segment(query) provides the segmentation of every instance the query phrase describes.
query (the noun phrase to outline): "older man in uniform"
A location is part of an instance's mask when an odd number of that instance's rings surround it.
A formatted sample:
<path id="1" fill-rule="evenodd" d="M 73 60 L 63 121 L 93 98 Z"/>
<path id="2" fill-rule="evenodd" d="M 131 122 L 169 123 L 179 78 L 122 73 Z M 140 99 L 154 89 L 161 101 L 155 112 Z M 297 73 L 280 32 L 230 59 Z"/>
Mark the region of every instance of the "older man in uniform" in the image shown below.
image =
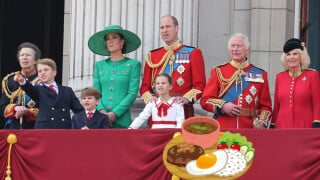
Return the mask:
<path id="1" fill-rule="evenodd" d="M 204 109 L 215 114 L 214 116 L 220 123 L 222 128 L 262 128 L 268 125 L 271 115 L 272 107 L 267 78 L 267 73 L 261 69 L 254 66 L 247 60 L 247 54 L 249 53 L 250 49 L 249 41 L 247 36 L 236 32 L 229 40 L 228 47 L 231 59 L 228 63 L 216 67 L 212 69 L 210 78 L 205 89 L 200 103 Z"/>
<path id="2" fill-rule="evenodd" d="M 177 19 L 173 16 L 168 15 L 161 17 L 160 24 L 160 31 L 162 39 L 165 43 L 165 46 L 158 49 L 153 50 L 146 55 L 146 61 L 142 83 L 140 90 L 142 97 L 146 103 L 155 100 L 157 94 L 155 90 L 155 77 L 160 73 L 167 73 L 173 78 L 173 87 L 171 91 L 171 96 L 175 96 L 176 102 L 184 104 L 185 116 L 187 118 L 193 116 L 194 112 L 193 105 L 201 96 L 206 82 L 204 64 L 203 56 L 200 50 L 196 48 L 184 45 L 181 42 L 178 38 L 178 32 L 179 28 Z"/>

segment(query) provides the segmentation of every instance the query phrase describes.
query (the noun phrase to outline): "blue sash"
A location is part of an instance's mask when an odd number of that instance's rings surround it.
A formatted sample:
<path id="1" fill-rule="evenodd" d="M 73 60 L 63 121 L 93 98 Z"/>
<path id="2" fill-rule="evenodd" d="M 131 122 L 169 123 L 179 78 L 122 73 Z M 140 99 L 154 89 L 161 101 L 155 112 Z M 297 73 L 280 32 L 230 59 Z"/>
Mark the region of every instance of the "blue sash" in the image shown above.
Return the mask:
<path id="1" fill-rule="evenodd" d="M 179 50 L 175 55 L 175 60 L 173 64 L 173 71 L 182 63 L 177 63 L 176 59 L 177 60 L 190 60 L 190 54 L 195 48 L 187 46 L 185 46 Z M 170 65 L 168 62 L 164 70 L 164 73 L 169 74 L 170 72 Z M 155 87 L 153 90 L 153 93 L 156 93 Z"/>
<path id="2" fill-rule="evenodd" d="M 241 83 L 240 85 L 239 83 L 237 88 L 236 84 L 235 82 L 225 94 L 222 99 L 223 100 L 226 102 L 234 102 L 239 96 L 242 93 L 241 88 Z M 256 67 L 252 66 L 246 73 L 262 74 L 263 72 L 262 70 Z M 249 81 L 245 81 L 245 76 L 243 75 L 241 76 L 242 82 L 243 91 L 244 90 L 249 86 L 251 82 Z M 220 108 L 216 114 L 214 114 L 213 118 L 216 118 L 223 113 L 221 111 Z"/>

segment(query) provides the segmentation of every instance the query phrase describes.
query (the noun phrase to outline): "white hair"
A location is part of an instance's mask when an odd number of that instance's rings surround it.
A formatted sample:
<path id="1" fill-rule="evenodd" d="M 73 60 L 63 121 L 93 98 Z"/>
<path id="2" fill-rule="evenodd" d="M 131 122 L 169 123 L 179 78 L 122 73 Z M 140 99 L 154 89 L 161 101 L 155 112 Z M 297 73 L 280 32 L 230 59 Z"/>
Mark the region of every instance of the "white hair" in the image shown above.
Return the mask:
<path id="1" fill-rule="evenodd" d="M 236 36 L 240 36 L 244 38 L 244 43 L 246 47 L 247 50 L 250 46 L 250 44 L 248 36 L 244 34 L 240 33 L 235 33 L 229 38 L 228 45 L 228 50 L 230 48 L 231 40 L 232 38 Z"/>

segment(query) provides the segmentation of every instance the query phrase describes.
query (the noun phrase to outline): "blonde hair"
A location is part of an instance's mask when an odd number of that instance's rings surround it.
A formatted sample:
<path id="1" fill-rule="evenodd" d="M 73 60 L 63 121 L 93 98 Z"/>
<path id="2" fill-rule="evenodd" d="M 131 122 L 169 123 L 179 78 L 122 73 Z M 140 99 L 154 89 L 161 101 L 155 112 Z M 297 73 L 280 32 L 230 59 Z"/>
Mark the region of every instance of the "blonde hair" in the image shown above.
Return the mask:
<path id="1" fill-rule="evenodd" d="M 307 50 L 304 46 L 304 50 L 299 49 L 295 49 L 301 54 L 300 67 L 303 71 L 304 70 L 308 68 L 310 64 L 310 58 L 308 54 Z M 286 61 L 286 54 L 288 53 L 282 53 L 281 58 L 280 56 L 280 61 L 285 70 L 288 70 L 289 68 Z"/>

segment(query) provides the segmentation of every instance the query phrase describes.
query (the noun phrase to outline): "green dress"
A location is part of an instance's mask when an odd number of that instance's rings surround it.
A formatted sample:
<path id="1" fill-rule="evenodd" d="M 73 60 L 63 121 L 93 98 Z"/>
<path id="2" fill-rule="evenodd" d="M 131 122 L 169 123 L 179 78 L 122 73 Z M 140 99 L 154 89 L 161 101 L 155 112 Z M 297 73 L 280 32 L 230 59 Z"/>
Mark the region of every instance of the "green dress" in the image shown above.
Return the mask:
<path id="1" fill-rule="evenodd" d="M 131 119 L 130 108 L 136 98 L 138 92 L 140 80 L 140 74 L 141 64 L 139 61 L 125 57 L 125 58 L 119 61 L 112 61 L 110 58 L 105 60 L 99 61 L 95 63 L 95 67 L 93 81 L 94 79 L 93 85 L 101 94 L 100 102 L 97 107 L 97 110 L 105 109 L 108 112 L 114 112 L 118 118 L 112 123 L 112 128 L 128 128 L 132 121 Z"/>

